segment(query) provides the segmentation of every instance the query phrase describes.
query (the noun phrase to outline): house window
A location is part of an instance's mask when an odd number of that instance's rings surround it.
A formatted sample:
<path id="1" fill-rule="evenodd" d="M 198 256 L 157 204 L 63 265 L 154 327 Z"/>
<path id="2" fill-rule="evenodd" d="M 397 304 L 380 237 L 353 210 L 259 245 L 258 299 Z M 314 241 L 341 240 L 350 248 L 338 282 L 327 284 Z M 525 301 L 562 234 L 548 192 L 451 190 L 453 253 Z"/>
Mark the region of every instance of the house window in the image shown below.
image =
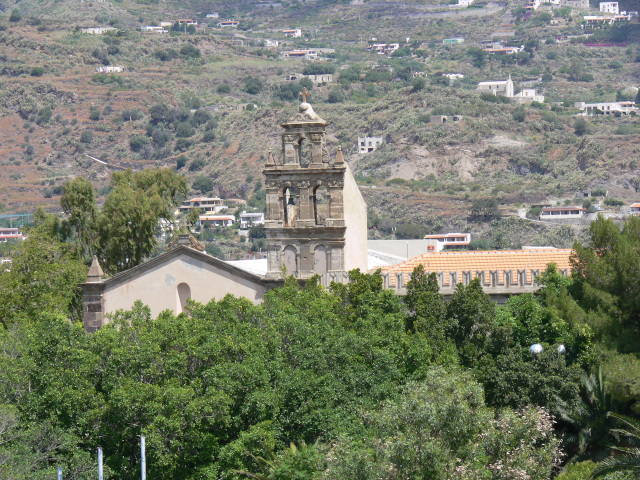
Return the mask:
<path id="1" fill-rule="evenodd" d="M 328 269 L 328 261 L 327 248 L 322 245 L 315 247 L 314 254 L 314 272 L 320 274 L 327 273 Z"/>

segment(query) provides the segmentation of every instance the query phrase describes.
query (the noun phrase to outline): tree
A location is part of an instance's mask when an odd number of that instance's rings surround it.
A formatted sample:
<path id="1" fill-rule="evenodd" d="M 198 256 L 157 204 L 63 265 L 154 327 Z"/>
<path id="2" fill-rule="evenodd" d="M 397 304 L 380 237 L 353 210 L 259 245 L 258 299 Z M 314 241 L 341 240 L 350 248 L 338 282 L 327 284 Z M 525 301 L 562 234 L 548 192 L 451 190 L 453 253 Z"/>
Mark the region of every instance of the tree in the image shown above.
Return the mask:
<path id="1" fill-rule="evenodd" d="M 130 170 L 113 173 L 110 184 L 112 189 L 106 198 L 98 222 L 98 255 L 103 264 L 105 271 L 112 273 L 128 269 L 138 264 L 151 253 L 156 245 L 155 235 L 160 221 L 171 221 L 173 217 L 173 209 L 178 206 L 178 195 L 187 195 L 186 180 L 169 169 L 148 170 L 134 172 Z"/>
<path id="2" fill-rule="evenodd" d="M 63 236 L 57 217 L 39 212 L 36 218 L 36 226 L 30 230 L 26 240 L 14 249 L 11 268 L 0 272 L 0 322 L 6 327 L 19 320 L 35 320 L 44 314 L 51 315 L 58 314 L 74 320 L 81 318 L 82 312 L 81 294 L 78 285 L 86 280 L 87 269 L 81 260 L 76 256 L 76 249 L 60 240 Z"/>
<path id="3" fill-rule="evenodd" d="M 199 191 L 203 194 L 207 194 L 211 192 L 214 188 L 214 184 L 213 180 L 209 177 L 205 175 L 200 175 L 193 181 L 192 188 Z"/>
<path id="4" fill-rule="evenodd" d="M 68 217 L 66 221 L 72 229 L 75 236 L 76 243 L 83 254 L 89 257 L 93 255 L 95 250 L 97 239 L 97 231 L 96 227 L 97 211 L 94 188 L 92 183 L 83 177 L 76 177 L 75 179 L 64 184 L 60 204 L 64 212 Z"/>
<path id="5" fill-rule="evenodd" d="M 83 131 L 80 138 L 80 142 L 87 144 L 90 144 L 93 140 L 93 131 L 91 130 L 86 130 L 84 131 Z"/>
<path id="6" fill-rule="evenodd" d="M 412 85 L 412 91 L 416 92 L 420 91 L 424 89 L 426 85 L 426 81 L 424 77 L 417 77 L 413 80 Z"/>
<path id="7" fill-rule="evenodd" d="M 440 294 L 437 278 L 434 272 L 427 275 L 422 264 L 413 269 L 410 280 L 407 285 L 407 292 L 404 300 L 409 312 L 407 319 L 407 329 L 424 335 L 428 338 L 434 340 L 434 344 L 440 346 L 445 338 L 445 334 L 450 328 L 446 313 L 446 306 L 443 298 Z"/>
<path id="8" fill-rule="evenodd" d="M 200 50 L 196 48 L 193 44 L 189 43 L 186 43 L 180 50 L 180 55 L 186 58 L 199 58 L 201 54 Z"/>
<path id="9" fill-rule="evenodd" d="M 474 200 L 473 200 L 471 209 L 470 213 L 472 217 L 483 219 L 488 219 L 493 218 L 499 216 L 498 201 L 494 198 L 479 198 Z"/>

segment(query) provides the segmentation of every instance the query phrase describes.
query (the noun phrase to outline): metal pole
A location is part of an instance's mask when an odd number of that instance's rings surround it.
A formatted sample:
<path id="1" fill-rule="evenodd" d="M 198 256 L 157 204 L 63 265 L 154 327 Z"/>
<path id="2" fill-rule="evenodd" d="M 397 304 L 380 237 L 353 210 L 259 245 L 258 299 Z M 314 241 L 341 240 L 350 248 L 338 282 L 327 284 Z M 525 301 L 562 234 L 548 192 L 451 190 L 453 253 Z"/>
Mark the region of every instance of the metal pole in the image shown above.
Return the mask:
<path id="1" fill-rule="evenodd" d="M 63 480 L 62 471 L 62 467 L 58 467 L 57 470 L 57 476 L 58 480 Z"/>
<path id="2" fill-rule="evenodd" d="M 145 444 L 145 437 L 141 435 L 141 480 L 146 480 L 146 463 Z"/>
<path id="3" fill-rule="evenodd" d="M 98 472 L 99 480 L 104 480 L 103 475 L 103 452 L 101 447 L 98 447 Z"/>

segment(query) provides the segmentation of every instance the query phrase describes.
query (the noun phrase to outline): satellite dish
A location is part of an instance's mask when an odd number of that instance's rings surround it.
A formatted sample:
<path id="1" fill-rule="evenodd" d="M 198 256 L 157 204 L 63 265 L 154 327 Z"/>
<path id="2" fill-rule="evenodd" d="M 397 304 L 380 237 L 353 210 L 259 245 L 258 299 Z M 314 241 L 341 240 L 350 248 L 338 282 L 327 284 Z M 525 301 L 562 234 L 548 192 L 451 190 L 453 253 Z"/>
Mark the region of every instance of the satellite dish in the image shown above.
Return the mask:
<path id="1" fill-rule="evenodd" d="M 558 354 L 563 355 L 567 354 L 566 353 L 566 347 L 562 344 L 560 344 L 557 348 L 557 350 Z"/>
<path id="2" fill-rule="evenodd" d="M 542 345 L 538 344 L 533 344 L 530 348 L 529 350 L 531 354 L 535 356 L 543 352 L 543 348 Z"/>

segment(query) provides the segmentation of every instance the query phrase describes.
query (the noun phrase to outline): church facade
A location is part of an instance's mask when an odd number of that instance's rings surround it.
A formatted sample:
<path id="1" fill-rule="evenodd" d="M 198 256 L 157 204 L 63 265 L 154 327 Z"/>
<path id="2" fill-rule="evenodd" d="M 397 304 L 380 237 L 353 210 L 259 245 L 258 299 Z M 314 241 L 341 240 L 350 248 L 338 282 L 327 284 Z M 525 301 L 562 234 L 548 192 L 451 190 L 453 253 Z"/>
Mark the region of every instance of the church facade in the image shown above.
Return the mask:
<path id="1" fill-rule="evenodd" d="M 187 234 L 183 234 L 170 244 L 166 252 L 138 266 L 105 279 L 96 258 L 92 264 L 86 283 L 82 284 L 85 330 L 94 331 L 109 323 L 109 315 L 120 309 L 127 310 L 138 300 L 149 306 L 154 317 L 166 309 L 181 314 L 189 298 L 202 303 L 221 299 L 228 294 L 245 297 L 255 302 L 261 301 L 265 292 L 282 284 L 286 275 L 302 279 L 359 268 L 367 272 L 367 223 L 366 205 L 340 149 L 334 157 L 329 156 L 326 140 L 327 123 L 314 112 L 304 97 L 297 114 L 283 125 L 282 152 L 276 157 L 270 151 L 264 169 L 267 198 L 267 208 L 265 225 L 267 252 L 267 272 L 263 275 L 254 274 L 204 253 L 202 245 Z"/>

